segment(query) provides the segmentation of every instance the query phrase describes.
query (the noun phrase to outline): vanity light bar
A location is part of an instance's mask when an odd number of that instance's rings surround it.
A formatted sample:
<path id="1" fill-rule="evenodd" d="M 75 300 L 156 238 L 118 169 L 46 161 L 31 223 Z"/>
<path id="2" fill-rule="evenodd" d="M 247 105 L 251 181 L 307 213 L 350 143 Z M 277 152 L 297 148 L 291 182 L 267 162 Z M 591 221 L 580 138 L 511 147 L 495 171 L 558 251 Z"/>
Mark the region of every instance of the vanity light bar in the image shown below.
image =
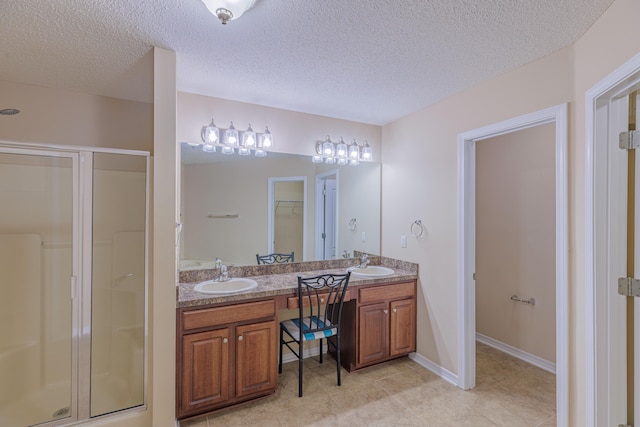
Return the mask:
<path id="1" fill-rule="evenodd" d="M 312 163 L 319 163 L 357 166 L 362 161 L 372 161 L 372 148 L 366 139 L 363 146 L 359 146 L 354 138 L 350 144 L 346 144 L 342 137 L 336 142 L 332 142 L 328 134 L 325 141 L 317 140 L 315 144 L 315 153 L 312 157 Z"/>
<path id="2" fill-rule="evenodd" d="M 211 123 L 202 127 L 201 131 L 202 145 L 202 150 L 206 152 L 214 153 L 219 147 L 222 154 L 250 155 L 252 151 L 256 157 L 263 157 L 267 155 L 267 151 L 273 147 L 273 136 L 269 130 L 268 125 L 263 133 L 258 133 L 253 130 L 250 123 L 246 131 L 238 131 L 231 122 L 229 128 L 226 129 L 217 127 L 212 119 Z M 190 145 L 201 145 L 199 143 Z"/>

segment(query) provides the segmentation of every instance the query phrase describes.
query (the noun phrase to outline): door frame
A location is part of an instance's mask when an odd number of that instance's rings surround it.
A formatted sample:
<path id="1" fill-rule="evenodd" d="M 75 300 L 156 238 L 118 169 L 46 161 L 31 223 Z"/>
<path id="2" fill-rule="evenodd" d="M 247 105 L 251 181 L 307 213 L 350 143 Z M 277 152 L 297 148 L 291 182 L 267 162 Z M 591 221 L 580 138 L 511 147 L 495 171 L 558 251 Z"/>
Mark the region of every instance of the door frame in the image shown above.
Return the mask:
<path id="1" fill-rule="evenodd" d="M 322 228 L 321 220 L 324 220 L 325 210 L 324 212 L 323 195 L 322 190 L 324 187 L 323 183 L 330 177 L 334 177 L 336 184 L 336 200 L 334 208 L 336 221 L 334 225 L 334 237 L 336 244 L 336 257 L 338 257 L 339 248 L 337 248 L 338 240 L 338 234 L 339 230 L 338 225 L 338 205 L 339 201 L 338 194 L 338 188 L 339 172 L 337 168 L 332 170 L 317 174 L 315 178 L 315 227 L 314 232 L 315 248 L 315 260 L 323 260 L 322 254 L 324 242 L 321 238 Z"/>
<path id="2" fill-rule="evenodd" d="M 475 271 L 475 184 L 476 177 L 475 145 L 478 141 L 549 123 L 555 123 L 555 174 L 556 234 L 555 244 L 556 250 L 556 392 L 557 426 L 568 426 L 569 391 L 568 386 L 568 311 L 568 167 L 567 159 L 568 129 L 567 104 L 561 104 L 545 109 L 520 116 L 460 134 L 458 138 L 458 240 L 457 244 L 458 296 L 458 386 L 466 390 L 475 387 L 476 368 L 475 364 L 476 336 L 475 301 L 475 284 L 473 276 Z"/>
<path id="3" fill-rule="evenodd" d="M 267 236 L 268 240 L 267 245 L 267 253 L 274 253 L 275 222 L 275 183 L 278 182 L 303 181 L 303 240 L 302 244 L 303 252 L 300 257 L 296 256 L 296 261 L 305 261 L 305 258 L 307 243 L 307 177 L 305 176 L 293 176 L 291 177 L 268 177 L 268 213 L 267 217 L 268 225 L 268 229 Z"/>
<path id="4" fill-rule="evenodd" d="M 626 399 L 611 395 L 623 389 L 626 398 L 626 299 L 616 295 L 617 283 L 610 282 L 626 275 L 626 248 L 627 158 L 626 153 L 618 148 L 617 131 L 627 122 L 628 110 L 620 100 L 631 92 L 640 88 L 640 53 L 607 76 L 586 92 L 585 99 L 585 288 L 585 359 L 586 426 L 618 425 L 626 420 Z M 621 345 L 625 351 L 616 353 L 607 351 Z M 636 391 L 636 406 L 639 399 Z M 634 307 L 640 307 L 637 300 Z"/>

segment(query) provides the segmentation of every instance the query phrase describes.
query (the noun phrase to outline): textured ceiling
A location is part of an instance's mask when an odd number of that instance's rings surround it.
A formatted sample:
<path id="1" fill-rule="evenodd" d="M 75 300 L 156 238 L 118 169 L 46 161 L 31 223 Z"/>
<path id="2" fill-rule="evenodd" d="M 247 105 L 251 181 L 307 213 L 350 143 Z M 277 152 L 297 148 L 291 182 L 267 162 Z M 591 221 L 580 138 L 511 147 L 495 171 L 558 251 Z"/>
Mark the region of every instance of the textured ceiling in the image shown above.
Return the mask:
<path id="1" fill-rule="evenodd" d="M 614 0 L 257 0 L 255 7 L 224 27 L 199 0 L 0 0 L 0 79 L 147 102 L 152 102 L 152 46 L 177 51 L 178 90 L 379 125 L 388 123 L 492 77 L 571 45 L 599 18 Z"/>

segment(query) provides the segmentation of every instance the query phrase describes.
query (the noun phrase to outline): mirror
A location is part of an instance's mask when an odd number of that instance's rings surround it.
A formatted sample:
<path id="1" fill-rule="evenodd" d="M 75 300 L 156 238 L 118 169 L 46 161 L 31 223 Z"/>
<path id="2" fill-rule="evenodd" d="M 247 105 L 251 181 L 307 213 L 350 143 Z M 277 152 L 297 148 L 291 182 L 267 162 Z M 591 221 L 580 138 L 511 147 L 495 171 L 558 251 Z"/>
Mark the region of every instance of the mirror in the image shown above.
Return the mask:
<path id="1" fill-rule="evenodd" d="M 213 268 L 215 259 L 220 258 L 226 265 L 257 265 L 256 254 L 266 254 L 273 246 L 273 230 L 269 223 L 276 213 L 271 209 L 285 210 L 291 216 L 306 214 L 302 218 L 303 235 L 302 254 L 295 253 L 295 261 L 306 261 L 343 256 L 345 251 L 351 255 L 355 250 L 380 255 L 380 190 L 381 168 L 379 163 L 362 163 L 357 167 L 316 164 L 307 156 L 269 152 L 266 158 L 203 152 L 201 147 L 182 143 L 181 151 L 180 219 L 183 226 L 180 235 L 180 249 L 181 269 L 196 268 Z M 284 180 L 288 178 L 305 179 L 304 201 L 296 197 L 295 203 L 276 205 L 269 183 L 275 179 Z M 335 195 L 333 221 L 332 251 L 326 251 L 322 238 L 325 206 L 321 189 L 326 176 L 335 176 Z M 292 251 L 277 245 L 278 249 L 288 253 Z"/>

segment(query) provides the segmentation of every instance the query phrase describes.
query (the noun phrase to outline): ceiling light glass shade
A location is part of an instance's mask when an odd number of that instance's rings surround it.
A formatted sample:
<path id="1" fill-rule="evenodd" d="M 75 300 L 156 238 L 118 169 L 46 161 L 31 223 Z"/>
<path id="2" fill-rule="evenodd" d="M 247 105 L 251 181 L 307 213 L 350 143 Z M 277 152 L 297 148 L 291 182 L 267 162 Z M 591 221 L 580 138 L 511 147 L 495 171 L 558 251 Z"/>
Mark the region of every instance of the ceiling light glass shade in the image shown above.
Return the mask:
<path id="1" fill-rule="evenodd" d="M 359 164 L 359 159 L 357 158 L 350 158 L 348 162 L 350 166 L 358 166 Z"/>
<path id="2" fill-rule="evenodd" d="M 230 147 L 236 147 L 238 146 L 238 142 L 239 134 L 235 127 L 234 126 L 232 121 L 229 128 L 225 130 L 225 144 Z"/>
<path id="3" fill-rule="evenodd" d="M 337 145 L 336 146 L 336 156 L 339 160 L 342 159 L 346 159 L 347 157 L 348 152 L 348 148 L 342 137 L 341 137 Z M 347 162 L 343 163 L 341 164 L 347 164 L 345 163 Z"/>
<path id="4" fill-rule="evenodd" d="M 242 133 L 240 144 L 241 147 L 246 147 L 247 149 L 251 149 L 255 147 L 256 145 L 256 134 L 251 127 L 249 123 L 248 129 Z"/>
<path id="5" fill-rule="evenodd" d="M 334 157 L 326 157 L 325 160 L 325 164 L 335 164 L 336 162 L 336 158 Z"/>
<path id="6" fill-rule="evenodd" d="M 349 159 L 351 160 L 355 159 L 359 159 L 360 155 L 360 150 L 358 144 L 357 144 L 355 139 L 353 139 L 353 140 L 349 147 Z"/>
<path id="7" fill-rule="evenodd" d="M 209 125 L 203 127 L 201 131 L 201 138 L 205 144 L 214 144 L 218 143 L 219 137 L 219 130 L 216 126 L 213 119 Z"/>
<path id="8" fill-rule="evenodd" d="M 335 156 L 336 150 L 335 144 L 331 141 L 329 136 L 327 136 L 327 137 L 323 144 L 322 145 L 322 154 L 325 158 L 326 159 L 331 158 Z"/>
<path id="9" fill-rule="evenodd" d="M 213 15 L 218 17 L 223 24 L 227 24 L 228 21 L 238 19 L 240 16 L 254 5 L 256 0 L 202 0 L 202 1 Z"/>
<path id="10" fill-rule="evenodd" d="M 238 149 L 238 153 L 239 155 L 243 155 L 247 156 L 251 154 L 251 150 L 249 148 L 240 146 Z"/>
<path id="11" fill-rule="evenodd" d="M 202 147 L 202 149 L 205 153 L 206 152 L 212 153 L 216 151 L 215 146 L 214 144 L 208 143 L 204 143 Z"/>
<path id="12" fill-rule="evenodd" d="M 321 163 L 323 162 L 323 158 L 322 155 L 319 155 L 317 154 L 312 156 L 312 162 L 315 163 Z"/>
<path id="13" fill-rule="evenodd" d="M 258 142 L 259 146 L 267 150 L 273 147 L 274 143 L 273 136 L 269 130 L 267 125 L 264 133 L 260 134 L 258 137 Z"/>
<path id="14" fill-rule="evenodd" d="M 255 157 L 264 157 L 267 155 L 266 151 L 262 148 L 256 148 L 254 154 Z"/>
<path id="15" fill-rule="evenodd" d="M 367 161 L 371 161 L 372 159 L 372 149 L 367 140 L 366 139 L 364 145 L 362 148 L 361 152 L 361 156 L 362 160 Z"/>
<path id="16" fill-rule="evenodd" d="M 234 148 L 227 145 L 225 145 L 221 147 L 221 152 L 224 154 L 234 154 Z"/>

